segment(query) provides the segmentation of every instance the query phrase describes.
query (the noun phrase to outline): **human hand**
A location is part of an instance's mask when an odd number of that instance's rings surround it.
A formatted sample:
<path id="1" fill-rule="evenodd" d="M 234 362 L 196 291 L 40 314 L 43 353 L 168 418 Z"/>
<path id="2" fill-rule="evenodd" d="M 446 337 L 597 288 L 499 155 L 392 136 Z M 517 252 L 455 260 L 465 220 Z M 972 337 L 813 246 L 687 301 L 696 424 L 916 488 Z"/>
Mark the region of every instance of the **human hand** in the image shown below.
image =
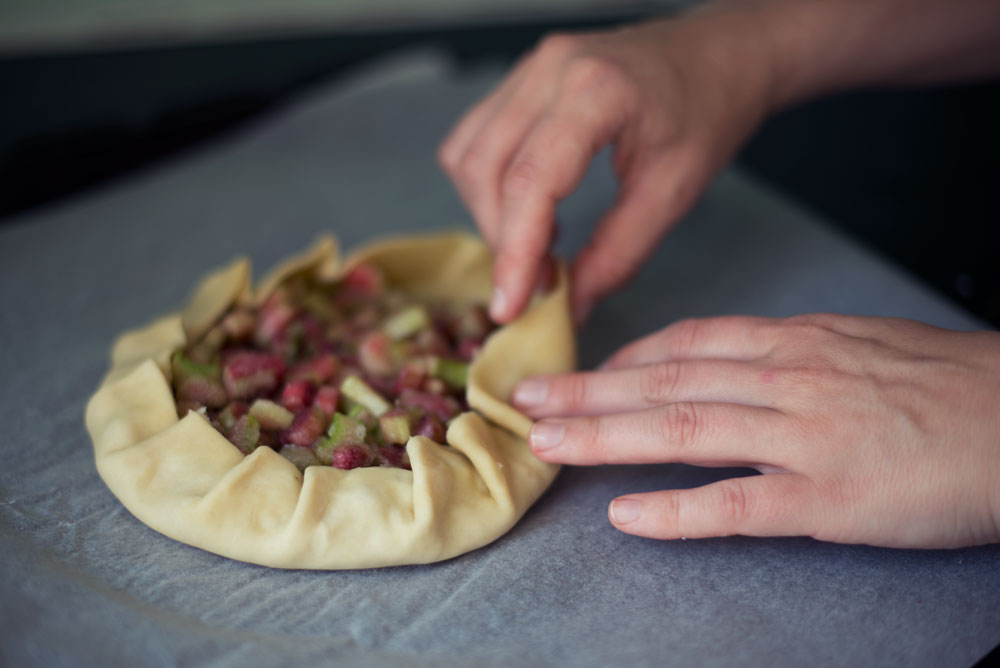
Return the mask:
<path id="1" fill-rule="evenodd" d="M 609 32 L 555 35 L 544 40 L 496 89 L 467 113 L 440 147 L 439 158 L 496 255 L 491 316 L 500 323 L 514 319 L 523 308 L 544 272 L 553 235 L 556 204 L 575 189 L 594 155 L 607 144 L 614 145 L 614 167 L 620 188 L 616 204 L 607 212 L 573 265 L 574 314 L 579 323 L 595 301 L 628 280 L 671 224 L 687 210 L 714 172 L 726 161 L 765 113 L 767 89 L 759 37 L 742 41 L 709 11 L 676 20 L 656 21 Z"/>
<path id="2" fill-rule="evenodd" d="M 725 480 L 694 489 L 632 494 L 614 500 L 608 510 L 612 523 L 623 532 L 655 538 L 694 538 L 738 534 L 756 536 L 808 535 L 822 540 L 896 547 L 955 547 L 1000 541 L 1000 334 L 995 332 L 957 333 L 906 320 L 811 314 L 783 320 L 739 317 L 681 321 L 621 349 L 598 371 L 528 379 L 513 390 L 514 404 L 538 420 L 530 437 L 532 450 L 544 461 L 574 464 L 678 462 L 709 466 L 752 466 L 765 475 Z"/>

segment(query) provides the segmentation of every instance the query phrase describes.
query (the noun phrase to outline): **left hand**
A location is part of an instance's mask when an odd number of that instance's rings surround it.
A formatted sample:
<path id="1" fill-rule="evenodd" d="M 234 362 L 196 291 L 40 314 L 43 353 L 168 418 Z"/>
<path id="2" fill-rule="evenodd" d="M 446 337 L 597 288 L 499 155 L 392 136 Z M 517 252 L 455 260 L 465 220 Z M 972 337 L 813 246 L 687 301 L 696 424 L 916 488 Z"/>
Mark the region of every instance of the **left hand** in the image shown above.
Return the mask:
<path id="1" fill-rule="evenodd" d="M 514 389 L 513 403 L 538 421 L 530 434 L 532 450 L 545 461 L 575 464 L 675 462 L 709 466 L 750 466 L 765 475 L 725 480 L 694 489 L 631 494 L 613 501 L 608 516 L 621 531 L 654 538 L 707 537 L 734 534 L 757 536 L 809 535 L 822 540 L 899 547 L 955 547 L 1000 541 L 1000 334 L 993 332 L 957 333 L 906 320 L 811 314 L 783 320 L 741 317 L 682 321 L 621 349 L 600 370 L 528 379 Z"/>

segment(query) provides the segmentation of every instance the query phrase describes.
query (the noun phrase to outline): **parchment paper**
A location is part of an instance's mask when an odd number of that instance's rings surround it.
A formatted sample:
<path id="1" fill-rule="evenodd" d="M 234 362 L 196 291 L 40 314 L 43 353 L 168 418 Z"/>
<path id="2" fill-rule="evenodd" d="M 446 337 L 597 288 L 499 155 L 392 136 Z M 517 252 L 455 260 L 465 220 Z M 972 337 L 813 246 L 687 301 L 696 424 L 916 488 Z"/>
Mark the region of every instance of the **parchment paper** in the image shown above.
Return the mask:
<path id="1" fill-rule="evenodd" d="M 489 666 L 969 665 L 1000 641 L 1000 546 L 944 551 L 906 551 L 826 544 L 807 539 L 724 539 L 660 542 L 625 536 L 606 523 L 606 504 L 618 493 L 697 485 L 746 472 L 671 466 L 566 468 L 546 495 L 509 534 L 481 550 L 436 565 L 350 572 L 279 571 L 235 562 L 174 542 L 146 528 L 122 508 L 97 477 L 82 419 L 84 403 L 107 367 L 107 350 L 115 335 L 180 305 L 200 275 L 243 252 L 252 257 L 259 273 L 330 228 L 349 246 L 377 235 L 470 224 L 435 162 L 433 149 L 463 108 L 496 81 L 499 69 L 459 76 L 433 56 L 410 54 L 358 75 L 353 81 L 317 89 L 288 108 L 206 147 L 93 193 L 0 227 L 0 412 L 5 436 L 0 441 L 0 665 Z M 684 316 L 741 313 L 776 315 L 825 310 L 913 317 L 948 327 L 975 328 L 977 323 L 877 257 L 872 256 L 741 173 L 725 172 L 628 289 L 601 306 L 581 336 L 582 364 L 594 365 L 622 343 Z M 562 251 L 573 250 L 614 195 L 610 172 L 602 161 L 588 175 L 582 190 L 562 208 Z"/>

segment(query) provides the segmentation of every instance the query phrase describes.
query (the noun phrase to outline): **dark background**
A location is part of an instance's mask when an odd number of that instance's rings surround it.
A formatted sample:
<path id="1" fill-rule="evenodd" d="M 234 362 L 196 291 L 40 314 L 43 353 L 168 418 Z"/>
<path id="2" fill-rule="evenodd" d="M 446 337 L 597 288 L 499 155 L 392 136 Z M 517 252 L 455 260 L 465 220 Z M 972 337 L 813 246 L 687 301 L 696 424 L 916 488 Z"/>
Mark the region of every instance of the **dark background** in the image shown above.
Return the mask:
<path id="1" fill-rule="evenodd" d="M 599 20 L 554 23 L 541 21 L 436 29 L 392 30 L 290 38 L 0 59 L 0 225 L 16 214 L 63 200 L 233 128 L 277 105 L 312 82 L 351 71 L 367 60 L 401 48 L 430 44 L 447 49 L 463 67 L 510 60 L 554 29 L 585 29 L 638 18 L 623 15 Z M 935 289 L 996 326 L 1000 326 L 1000 166 L 1000 84 L 995 82 L 915 91 L 869 91 L 837 96 L 793 109 L 770 120 L 739 154 L 738 163 L 793 199 L 817 211 L 872 248 L 907 268 Z"/>

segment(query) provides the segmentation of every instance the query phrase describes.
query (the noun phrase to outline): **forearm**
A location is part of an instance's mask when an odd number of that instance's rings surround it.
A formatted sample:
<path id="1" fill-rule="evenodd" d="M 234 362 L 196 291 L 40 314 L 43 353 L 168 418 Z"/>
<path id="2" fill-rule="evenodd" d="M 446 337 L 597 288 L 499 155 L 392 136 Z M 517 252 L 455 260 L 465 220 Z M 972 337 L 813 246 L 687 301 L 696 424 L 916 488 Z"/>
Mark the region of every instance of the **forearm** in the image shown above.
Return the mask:
<path id="1" fill-rule="evenodd" d="M 1000 74 L 1000 0 L 725 0 L 696 9 L 688 18 L 717 39 L 731 40 L 737 51 L 753 51 L 767 71 L 769 106 L 773 110 L 819 95 L 849 88 L 886 85 L 931 84 L 972 80 Z"/>

